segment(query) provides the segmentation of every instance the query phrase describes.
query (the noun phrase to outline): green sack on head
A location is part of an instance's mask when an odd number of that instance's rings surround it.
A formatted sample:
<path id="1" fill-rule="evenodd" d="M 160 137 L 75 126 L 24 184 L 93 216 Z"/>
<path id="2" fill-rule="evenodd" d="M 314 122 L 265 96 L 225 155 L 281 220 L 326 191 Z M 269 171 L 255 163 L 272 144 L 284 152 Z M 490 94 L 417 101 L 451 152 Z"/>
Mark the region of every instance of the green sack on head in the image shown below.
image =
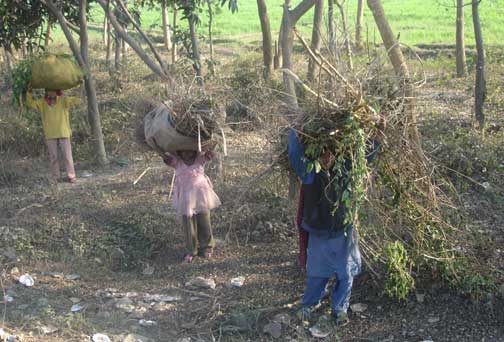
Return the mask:
<path id="1" fill-rule="evenodd" d="M 74 87 L 80 84 L 83 78 L 83 73 L 79 67 L 70 56 L 64 55 L 45 54 L 36 59 L 33 63 L 32 68 L 32 77 L 31 84 L 33 88 L 42 88 L 54 90 L 66 90 Z"/>

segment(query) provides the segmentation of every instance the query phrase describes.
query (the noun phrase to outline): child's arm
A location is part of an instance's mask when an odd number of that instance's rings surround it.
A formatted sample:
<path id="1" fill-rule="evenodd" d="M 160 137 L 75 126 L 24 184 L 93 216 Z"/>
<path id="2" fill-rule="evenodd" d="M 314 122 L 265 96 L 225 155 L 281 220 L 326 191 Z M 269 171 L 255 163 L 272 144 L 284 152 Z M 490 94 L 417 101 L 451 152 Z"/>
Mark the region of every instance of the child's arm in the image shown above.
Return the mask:
<path id="1" fill-rule="evenodd" d="M 79 97 L 69 96 L 65 96 L 64 99 L 65 103 L 65 107 L 68 109 L 75 106 L 79 105 L 81 103 L 81 99 Z"/>
<path id="2" fill-rule="evenodd" d="M 167 152 L 162 156 L 162 157 L 165 164 L 167 165 L 175 168 L 178 160 L 178 158 L 171 154 Z"/>
<path id="3" fill-rule="evenodd" d="M 29 86 L 26 95 L 26 103 L 27 107 L 38 111 L 41 112 L 41 101 L 39 100 L 35 100 L 33 99 L 31 86 Z"/>
<path id="4" fill-rule="evenodd" d="M 291 166 L 294 171 L 304 184 L 310 184 L 313 182 L 315 174 L 312 170 L 309 174 L 307 171 L 307 161 L 304 154 L 304 147 L 298 137 L 295 131 L 291 129 L 288 136 L 288 153 L 289 161 Z"/>
<path id="5" fill-rule="evenodd" d="M 200 163 L 203 165 L 207 163 L 216 156 L 214 151 L 205 151 L 200 153 L 199 153 L 198 157 L 197 157 Z"/>

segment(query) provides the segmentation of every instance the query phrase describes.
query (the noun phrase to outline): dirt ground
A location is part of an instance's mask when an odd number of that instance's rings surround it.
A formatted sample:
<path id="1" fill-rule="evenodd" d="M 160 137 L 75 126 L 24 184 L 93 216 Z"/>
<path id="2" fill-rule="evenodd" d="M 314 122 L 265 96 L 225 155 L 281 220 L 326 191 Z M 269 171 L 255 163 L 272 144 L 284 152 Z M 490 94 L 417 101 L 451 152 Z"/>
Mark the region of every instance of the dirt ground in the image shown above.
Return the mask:
<path id="1" fill-rule="evenodd" d="M 294 313 L 303 291 L 304 276 L 296 264 L 297 248 L 297 231 L 293 224 L 295 208 L 286 198 L 286 178 L 273 170 L 259 180 L 254 177 L 267 169 L 271 159 L 271 130 L 240 131 L 227 132 L 229 155 L 224 158 L 224 180 L 213 182 L 223 204 L 211 215 L 218 248 L 210 261 L 198 258 L 191 264 L 182 263 L 183 245 L 181 230 L 169 200 L 172 171 L 155 157 L 128 153 L 118 147 L 110 165 L 102 170 L 77 159 L 78 184 L 49 185 L 46 157 L 3 160 L 0 190 L 0 237 L 3 241 L 1 275 L 4 303 L 0 305 L 1 327 L 17 341 L 90 341 L 95 333 L 107 334 L 112 341 L 307 341 L 314 340 Z M 350 310 L 350 324 L 334 331 L 325 341 L 478 341 L 493 342 L 504 341 L 504 324 L 503 293 L 487 294 L 478 300 L 460 296 L 440 281 L 421 281 L 406 302 L 399 303 L 384 296 L 380 283 L 366 270 L 355 282 L 351 303 L 365 304 L 365 310 Z M 468 78 L 462 82 L 443 78 L 444 71 L 429 75 L 429 83 L 419 94 L 419 112 L 430 114 L 421 117 L 421 130 L 426 139 L 425 148 L 431 157 L 454 169 L 461 170 L 465 150 L 450 150 L 447 137 L 457 138 L 456 131 L 471 131 L 471 91 Z M 503 169 L 486 176 L 479 158 L 467 150 L 472 168 L 480 168 L 459 198 L 471 220 L 470 228 L 483 235 L 481 252 L 486 261 L 504 273 L 504 206 Z M 490 99 L 490 121 L 497 137 L 502 137 L 502 93 L 492 93 Z M 195 276 L 215 280 L 215 288 L 203 289 L 186 285 Z M 34 277 L 34 287 L 25 287 L 17 281 L 24 273 Z M 240 276 L 244 277 L 243 287 L 230 286 L 230 280 Z M 315 315 L 324 314 L 329 308 L 327 299 Z M 503 154 L 495 155 L 497 165 L 504 165 Z M 449 165 L 446 154 L 459 156 Z M 113 101 L 112 94 L 100 102 Z M 211 164 L 209 174 L 216 178 Z M 137 178 L 149 167 L 144 177 Z"/>
<path id="2" fill-rule="evenodd" d="M 247 180 L 266 164 L 268 145 L 260 132 L 248 133 L 230 133 L 231 154 L 225 159 L 225 182 L 215 186 L 224 204 L 212 215 L 218 244 L 215 257 L 210 260 L 197 259 L 193 264 L 182 263 L 182 241 L 179 227 L 168 201 L 170 170 L 157 160 L 132 162 L 125 166 L 114 165 L 105 171 L 96 171 L 78 163 L 79 180 L 77 184 L 50 187 L 44 176 L 27 172 L 17 184 L 2 188 L 2 229 L 16 229 L 35 225 L 46 232 L 30 232 L 35 239 L 47 234 L 54 245 L 52 260 L 58 257 L 58 245 L 72 245 L 93 256 L 92 248 L 103 249 L 88 261 L 67 259 L 62 254 L 60 262 L 23 263 L 23 259 L 8 264 L 3 286 L 14 300 L 5 306 L 5 330 L 20 337 L 22 341 L 84 341 L 93 333 L 105 333 L 115 341 L 127 341 L 127 334 L 136 334 L 157 341 L 174 341 L 187 337 L 194 341 L 263 341 L 274 340 L 262 330 L 279 313 L 289 314 L 289 321 L 282 324 L 281 341 L 309 341 L 308 332 L 302 328 L 293 311 L 303 291 L 304 276 L 296 265 L 296 232 L 291 224 L 292 212 L 285 200 L 273 191 L 278 179 L 261 183 L 238 204 L 233 202 L 247 185 Z M 350 314 L 351 323 L 339 330 L 327 341 L 504 341 L 504 319 L 501 301 L 492 296 L 478 302 L 463 298 L 437 284 L 425 284 L 403 304 L 386 299 L 375 286 L 367 273 L 356 280 L 351 303 L 365 303 L 368 309 L 363 312 Z M 122 250 L 108 250 L 107 240 L 121 229 L 149 249 L 149 258 L 142 259 L 125 245 Z M 79 241 L 79 231 L 89 229 L 92 224 L 104 231 L 112 230 L 107 237 L 97 237 L 93 243 L 104 243 L 105 247 L 81 246 L 87 241 Z M 215 279 L 216 289 L 198 290 L 188 288 L 185 283 L 197 276 Z M 35 277 L 35 286 L 28 288 L 17 283 L 16 278 L 26 273 Z M 242 288 L 229 287 L 230 280 L 239 276 L 246 277 Z M 156 302 L 147 297 L 155 294 L 174 297 L 167 302 Z M 71 225 L 72 236 L 60 235 L 62 225 Z M 156 321 L 156 326 L 143 327 L 138 323 L 142 319 Z M 134 181 L 148 165 L 152 169 L 134 186 Z M 69 310 L 76 302 L 84 308 L 75 314 Z M 77 273 L 80 279 L 70 280 L 64 277 Z M 33 161 L 25 161 L 28 170 Z M 320 310 L 327 310 L 327 302 Z"/>

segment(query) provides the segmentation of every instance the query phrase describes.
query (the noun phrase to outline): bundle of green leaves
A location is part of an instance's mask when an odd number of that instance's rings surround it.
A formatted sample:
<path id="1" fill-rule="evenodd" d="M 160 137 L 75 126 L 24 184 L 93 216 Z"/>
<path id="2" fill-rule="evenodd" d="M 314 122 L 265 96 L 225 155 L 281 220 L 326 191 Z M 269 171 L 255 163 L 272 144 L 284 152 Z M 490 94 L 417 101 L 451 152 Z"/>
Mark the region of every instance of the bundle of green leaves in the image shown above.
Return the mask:
<path id="1" fill-rule="evenodd" d="M 345 219 L 345 224 L 356 224 L 359 208 L 365 193 L 366 178 L 369 173 L 366 158 L 366 152 L 378 130 L 378 122 L 376 113 L 367 105 L 361 104 L 347 109 L 319 108 L 315 115 L 308 116 L 304 123 L 301 135 L 305 150 L 305 155 L 307 159 L 307 172 L 322 172 L 320 157 L 328 152 L 334 156 L 334 161 L 329 170 L 332 178 L 331 183 L 339 197 L 334 206 L 334 211 L 342 204 L 348 208 L 347 215 Z"/>
<path id="2" fill-rule="evenodd" d="M 20 106 L 24 99 L 28 86 L 31 81 L 32 77 L 32 65 L 34 61 L 34 57 L 29 57 L 19 61 L 13 70 L 13 74 L 12 77 L 13 83 L 12 87 L 13 91 L 13 103 Z"/>

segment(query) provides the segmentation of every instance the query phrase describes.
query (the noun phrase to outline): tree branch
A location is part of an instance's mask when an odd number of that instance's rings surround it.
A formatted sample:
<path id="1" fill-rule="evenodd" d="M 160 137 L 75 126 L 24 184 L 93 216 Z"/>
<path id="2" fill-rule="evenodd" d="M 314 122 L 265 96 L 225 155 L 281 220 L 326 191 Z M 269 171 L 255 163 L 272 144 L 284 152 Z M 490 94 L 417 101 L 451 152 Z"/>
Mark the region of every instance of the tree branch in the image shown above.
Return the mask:
<path id="1" fill-rule="evenodd" d="M 312 6 L 314 6 L 316 0 L 303 0 L 297 7 L 292 10 L 288 11 L 290 12 L 291 23 L 295 24 Z"/>
<path id="2" fill-rule="evenodd" d="M 171 77 L 151 59 L 141 47 L 127 34 L 117 20 L 117 19 L 112 11 L 107 11 L 107 0 L 96 0 L 101 6 L 104 10 L 109 20 L 117 34 L 132 47 L 132 48 L 137 54 L 146 64 L 154 73 L 164 80 L 170 80 L 171 82 Z"/>
<path id="3" fill-rule="evenodd" d="M 161 67 L 161 68 L 165 69 L 165 65 L 162 59 L 157 50 L 154 46 L 152 42 L 149 38 L 144 32 L 138 24 L 131 15 L 127 8 L 124 4 L 122 0 L 116 0 L 116 1 L 119 5 L 124 13 L 132 23 L 135 28 L 144 39 L 153 53 L 155 57 L 158 61 Z"/>
<path id="4" fill-rule="evenodd" d="M 71 33 L 68 23 L 60 9 L 59 10 L 52 0 L 40 0 L 57 19 L 63 31 L 72 51 L 72 52 L 77 60 L 79 65 L 83 70 L 87 69 L 84 59 L 83 59 L 78 46 Z"/>

